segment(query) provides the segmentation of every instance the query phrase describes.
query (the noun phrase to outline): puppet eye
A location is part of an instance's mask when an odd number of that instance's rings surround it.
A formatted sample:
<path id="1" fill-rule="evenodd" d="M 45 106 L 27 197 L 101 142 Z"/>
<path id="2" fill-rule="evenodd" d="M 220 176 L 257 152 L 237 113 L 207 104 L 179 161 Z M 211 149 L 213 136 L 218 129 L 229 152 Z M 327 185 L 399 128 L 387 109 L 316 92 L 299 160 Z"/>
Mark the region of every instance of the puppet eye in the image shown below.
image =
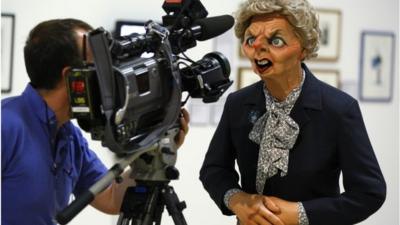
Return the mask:
<path id="1" fill-rule="evenodd" d="M 285 45 L 285 43 L 282 38 L 278 37 L 272 37 L 269 41 L 272 46 L 277 47 L 281 47 Z"/>
<path id="2" fill-rule="evenodd" d="M 247 38 L 246 36 L 245 42 L 248 46 L 252 46 L 254 43 L 256 39 L 256 38 L 252 36 L 248 36 Z"/>

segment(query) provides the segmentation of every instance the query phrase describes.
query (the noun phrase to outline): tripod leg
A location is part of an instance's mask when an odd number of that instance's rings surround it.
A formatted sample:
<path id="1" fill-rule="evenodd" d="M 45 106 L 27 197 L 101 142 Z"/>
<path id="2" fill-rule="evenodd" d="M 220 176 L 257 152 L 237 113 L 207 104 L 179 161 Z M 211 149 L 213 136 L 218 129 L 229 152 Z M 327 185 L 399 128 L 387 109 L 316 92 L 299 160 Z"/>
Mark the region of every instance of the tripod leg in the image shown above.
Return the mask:
<path id="1" fill-rule="evenodd" d="M 122 212 L 121 212 L 117 222 L 117 225 L 129 225 L 129 221 L 130 219 L 126 217 L 124 213 Z"/>
<path id="2" fill-rule="evenodd" d="M 186 206 L 185 202 L 179 202 L 178 197 L 171 186 L 164 184 L 155 183 L 155 184 L 147 183 L 143 185 L 128 188 L 125 194 L 120 214 L 117 225 L 129 225 L 131 220 L 131 225 L 153 225 L 153 221 L 157 225 L 161 225 L 162 214 L 165 206 L 173 220 L 175 225 L 187 225 L 184 217 L 182 211 Z"/>
<path id="3" fill-rule="evenodd" d="M 146 207 L 146 204 L 150 196 L 147 190 L 140 187 L 134 186 L 136 187 L 130 187 L 126 190 L 123 201 L 121 206 L 120 215 L 117 224 L 120 225 L 128 225 L 131 220 L 133 225 L 147 225 L 146 223 L 142 223 Z"/>
<path id="4" fill-rule="evenodd" d="M 161 225 L 162 214 L 164 210 L 165 203 L 160 199 L 162 198 L 159 198 L 159 202 L 156 206 L 155 210 L 154 211 L 154 219 L 155 225 Z"/>
<path id="5" fill-rule="evenodd" d="M 152 188 L 151 187 L 151 192 L 146 203 L 145 209 L 143 222 L 142 225 L 152 225 L 153 221 L 157 221 L 157 219 L 161 220 L 161 215 L 157 215 L 157 214 L 160 210 L 159 211 L 159 207 L 163 208 L 165 206 L 162 204 L 160 204 L 160 187 L 156 186 Z M 161 212 L 162 214 L 162 209 Z"/>
<path id="6" fill-rule="evenodd" d="M 163 185 L 156 184 L 158 185 L 146 186 L 136 186 L 133 192 L 134 194 L 133 196 L 127 195 L 126 200 L 124 196 L 124 202 L 127 201 L 126 207 L 123 207 L 124 210 L 129 212 L 128 220 L 131 219 L 132 221 L 132 225 L 153 225 L 153 221 L 154 222 L 159 225 L 161 224 L 161 220 L 162 214 L 165 204 L 162 199 L 161 190 Z"/>
<path id="7" fill-rule="evenodd" d="M 186 207 L 186 203 L 184 201 L 180 202 L 177 195 L 174 191 L 174 190 L 171 186 L 165 185 L 163 189 L 161 190 L 163 198 L 165 202 L 166 207 L 169 213 L 172 217 L 175 224 L 176 225 L 187 225 L 184 216 L 182 212 Z"/>

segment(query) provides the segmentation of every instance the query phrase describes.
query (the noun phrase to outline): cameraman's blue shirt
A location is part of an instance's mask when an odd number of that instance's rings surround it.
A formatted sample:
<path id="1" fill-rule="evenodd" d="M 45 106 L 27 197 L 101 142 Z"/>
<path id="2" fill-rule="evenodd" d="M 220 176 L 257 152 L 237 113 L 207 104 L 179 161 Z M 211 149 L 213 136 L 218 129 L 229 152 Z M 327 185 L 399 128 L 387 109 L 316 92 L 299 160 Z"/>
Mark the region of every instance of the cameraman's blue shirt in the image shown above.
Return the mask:
<path id="1" fill-rule="evenodd" d="M 57 132 L 57 121 L 54 113 L 46 104 L 42 98 L 32 86 L 28 85 L 22 95 L 2 100 L 1 117 L 1 169 L 2 174 L 1 187 L 2 195 L 1 199 L 2 217 L 1 221 L 2 225 L 49 225 L 56 224 L 53 220 L 58 212 L 68 205 L 72 192 L 77 197 L 103 176 L 107 169 L 94 153 L 88 148 L 88 144 L 78 128 L 70 122 L 65 123 Z"/>

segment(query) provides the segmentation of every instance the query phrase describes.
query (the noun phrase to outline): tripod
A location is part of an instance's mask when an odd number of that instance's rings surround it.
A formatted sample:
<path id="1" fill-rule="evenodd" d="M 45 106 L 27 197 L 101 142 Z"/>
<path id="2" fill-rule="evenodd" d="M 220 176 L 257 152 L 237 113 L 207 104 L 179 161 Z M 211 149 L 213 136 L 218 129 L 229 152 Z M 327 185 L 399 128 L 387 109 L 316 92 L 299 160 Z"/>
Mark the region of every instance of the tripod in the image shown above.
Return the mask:
<path id="1" fill-rule="evenodd" d="M 187 224 L 181 210 L 187 207 L 184 201 L 180 202 L 172 186 L 168 185 L 168 182 L 162 181 L 138 181 L 137 186 L 128 188 L 125 194 L 121 208 L 120 216 L 116 225 L 129 225 L 130 220 L 132 225 L 151 225 L 154 223 L 160 225 L 163 211 L 165 206 L 176 225 L 187 225 Z"/>
<path id="2" fill-rule="evenodd" d="M 172 217 L 176 225 L 187 225 L 181 210 L 187 207 L 185 202 L 180 202 L 172 187 L 168 185 L 169 181 L 179 177 L 179 171 L 174 167 L 176 160 L 176 147 L 173 139 L 179 130 L 179 128 L 168 130 L 160 141 L 151 146 L 138 149 L 133 153 L 125 157 L 112 167 L 103 178 L 93 185 L 78 198 L 73 201 L 69 206 L 56 215 L 56 219 L 59 224 L 66 224 L 94 199 L 95 196 L 109 186 L 111 181 L 118 178 L 127 166 L 131 166 L 132 170 L 132 176 L 136 179 L 137 186 L 128 188 L 125 194 L 121 208 L 120 217 L 118 221 L 118 225 L 129 225 L 130 220 L 132 220 L 131 225 L 152 225 L 154 221 L 158 225 L 161 223 L 161 216 L 165 206 Z"/>

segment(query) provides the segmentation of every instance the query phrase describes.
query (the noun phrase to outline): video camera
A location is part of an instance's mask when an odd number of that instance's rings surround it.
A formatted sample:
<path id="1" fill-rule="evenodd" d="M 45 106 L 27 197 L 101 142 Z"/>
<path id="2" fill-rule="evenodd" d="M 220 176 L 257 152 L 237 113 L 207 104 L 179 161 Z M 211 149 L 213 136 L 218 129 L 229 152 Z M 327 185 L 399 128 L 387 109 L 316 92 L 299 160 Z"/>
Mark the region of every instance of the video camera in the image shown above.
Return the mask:
<path id="1" fill-rule="evenodd" d="M 212 52 L 205 55 L 201 60 L 193 61 L 184 54 L 186 50 L 196 46 L 196 41 L 206 40 L 217 36 L 232 28 L 234 19 L 227 15 L 205 18 L 209 14 L 199 0 L 165 0 L 163 8 L 167 14 L 162 19 L 162 26 L 150 20 L 145 25 L 146 32 L 142 34 L 133 33 L 124 37 L 113 38 L 109 32 L 101 28 L 92 31 L 83 39 L 83 50 L 86 51 L 86 37 L 93 54 L 94 63 L 84 62 L 81 67 L 73 68 L 67 78 L 67 86 L 71 109 L 71 118 L 77 118 L 80 127 L 91 134 L 93 140 L 101 140 L 103 145 L 122 158 L 102 178 L 77 198 L 66 208 L 56 215 L 56 221 L 61 224 L 66 224 L 113 181 L 118 179 L 127 166 L 131 167 L 137 186 L 128 188 L 122 203 L 118 225 L 131 224 L 149 225 L 154 223 L 160 224 L 164 205 L 172 217 L 176 225 L 187 225 L 181 210 L 186 207 L 184 202 L 180 202 L 172 187 L 168 185 L 169 181 L 178 178 L 179 173 L 174 166 L 176 161 L 176 147 L 174 138 L 179 131 L 178 120 L 181 108 L 189 97 L 200 98 L 206 103 L 215 102 L 234 83 L 229 79 L 230 65 L 224 55 L 218 52 Z M 182 92 L 188 92 L 187 98 L 182 101 Z M 152 56 L 143 57 L 142 53 L 152 53 Z"/>
<path id="2" fill-rule="evenodd" d="M 205 18 L 209 14 L 199 0 L 165 0 L 163 7 L 166 14 L 162 19 L 162 26 L 150 20 L 145 25 L 146 33 L 142 34 L 135 33 L 118 38 L 113 38 L 110 33 L 101 28 L 91 31 L 87 37 L 93 54 L 94 64 L 86 63 L 81 68 L 73 68 L 67 78 L 72 117 L 77 119 L 81 128 L 91 133 L 92 139 L 101 140 L 103 145 L 118 154 L 129 154 L 138 149 L 142 149 L 157 142 L 165 132 L 178 126 L 177 121 L 180 114 L 180 108 L 186 101 L 182 102 L 182 92 L 188 92 L 188 97 L 201 98 L 206 103 L 217 101 L 233 82 L 229 79 L 230 69 L 229 61 L 220 52 L 212 52 L 207 54 L 200 60 L 196 62 L 190 59 L 184 54 L 186 50 L 195 46 L 197 40 L 205 40 L 218 36 L 232 27 L 234 21 L 232 17 L 227 15 Z M 145 52 L 153 53 L 152 57 L 140 57 Z"/>

